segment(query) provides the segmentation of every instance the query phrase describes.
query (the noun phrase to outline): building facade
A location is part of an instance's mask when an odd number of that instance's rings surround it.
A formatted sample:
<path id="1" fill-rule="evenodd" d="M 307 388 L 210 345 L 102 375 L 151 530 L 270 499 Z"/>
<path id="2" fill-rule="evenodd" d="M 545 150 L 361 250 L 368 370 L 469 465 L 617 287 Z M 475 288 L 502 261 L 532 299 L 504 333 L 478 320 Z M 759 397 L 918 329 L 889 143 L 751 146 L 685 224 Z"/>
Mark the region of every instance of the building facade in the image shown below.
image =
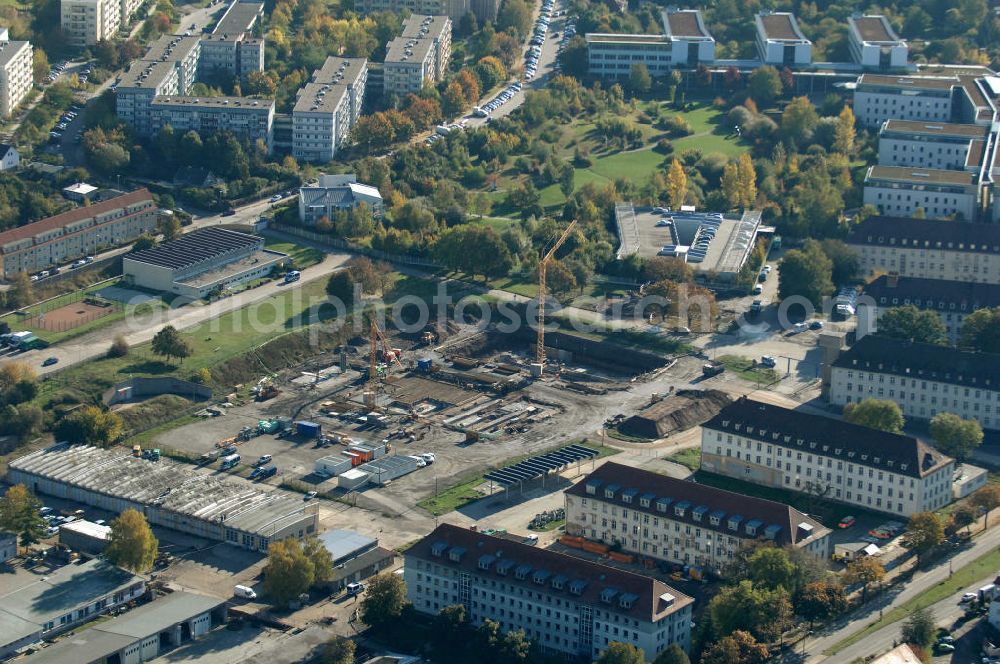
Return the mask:
<path id="1" fill-rule="evenodd" d="M 16 534 L 5 531 L 0 531 L 0 563 L 3 563 L 17 556 L 17 543 L 18 539 Z"/>
<path id="2" fill-rule="evenodd" d="M 565 492 L 566 534 L 620 546 L 620 550 L 644 558 L 680 565 L 692 565 L 719 574 L 741 549 L 751 543 L 763 540 L 803 550 L 824 561 L 830 554 L 829 530 L 813 519 L 784 504 L 759 499 L 614 463 L 609 461 Z"/>
<path id="3" fill-rule="evenodd" d="M 0 39 L 0 114 L 4 117 L 10 117 L 31 90 L 33 85 L 33 50 L 31 44 L 26 41 L 11 41 L 7 39 Z M 5 37 L 7 31 L 3 30 Z"/>
<path id="4" fill-rule="evenodd" d="M 966 171 L 977 174 L 981 171 L 990 133 L 989 127 L 971 124 L 936 123 L 901 120 L 888 120 L 881 125 L 878 144 L 878 165 L 926 169 Z"/>
<path id="5" fill-rule="evenodd" d="M 896 76 L 866 73 L 859 78 L 854 94 L 854 114 L 862 126 L 876 127 L 891 119 L 943 123 L 952 122 L 952 89 L 959 83 L 956 77 L 934 77 Z"/>
<path id="6" fill-rule="evenodd" d="M 348 140 L 355 123 L 361 114 L 367 78 L 367 60 L 363 58 L 337 58 L 329 57 L 321 69 L 314 72 L 312 82 L 300 89 L 292 112 L 293 156 L 298 160 L 324 162 L 332 160 L 341 146 Z"/>
<path id="7" fill-rule="evenodd" d="M 690 645 L 690 631 L 693 599 L 653 578 L 443 523 L 405 552 L 404 576 L 408 598 L 419 612 L 435 614 L 447 606 L 464 605 L 469 623 L 478 627 L 486 618 L 499 622 L 502 631 L 524 630 L 527 637 L 548 652 L 591 660 L 599 656 L 612 641 L 630 644 L 644 651 L 649 661 L 675 642 L 686 651 Z"/>
<path id="8" fill-rule="evenodd" d="M 804 36 L 794 15 L 786 12 L 761 12 L 755 18 L 757 52 L 762 63 L 779 67 L 806 67 L 812 63 L 812 42 Z"/>
<path id="9" fill-rule="evenodd" d="M 500 4 L 495 0 L 360 0 L 356 5 L 356 10 L 364 15 L 377 12 L 398 12 L 404 9 L 415 15 L 438 15 L 447 16 L 453 21 L 458 21 L 466 14 L 471 12 L 481 24 L 486 21 L 495 22 Z"/>
<path id="10" fill-rule="evenodd" d="M 115 37 L 122 23 L 122 0 L 60 0 L 61 27 L 71 45 L 79 47 L 92 46 L 103 40 L 110 40 Z"/>
<path id="11" fill-rule="evenodd" d="M 757 484 L 818 495 L 830 500 L 907 518 L 915 513 L 934 510 L 952 502 L 952 479 L 955 467 L 954 460 L 915 438 L 881 431 L 822 416 L 791 410 L 742 397 L 702 426 L 702 470 Z"/>
<path id="12" fill-rule="evenodd" d="M 1000 355 L 962 351 L 951 347 L 905 342 L 876 335 L 868 335 L 858 341 L 832 363 L 828 398 L 831 404 L 839 407 L 869 398 L 889 399 L 897 403 L 908 419 L 929 420 L 940 412 L 954 413 L 963 418 L 977 420 L 984 429 L 1000 429 Z"/>
<path id="13" fill-rule="evenodd" d="M 883 70 L 904 69 L 908 66 L 908 46 L 895 32 L 885 16 L 880 15 L 848 16 L 848 26 L 849 46 L 852 59 L 858 64 L 867 69 Z"/>
<path id="14" fill-rule="evenodd" d="M 911 168 L 891 166 L 870 166 L 865 177 L 863 199 L 865 204 L 873 206 L 883 215 L 900 216 L 915 216 L 920 209 L 927 218 L 951 218 L 966 221 L 974 221 L 979 218 L 980 204 L 980 189 L 977 173 L 924 168 Z"/>
<path id="15" fill-rule="evenodd" d="M 427 16 L 413 15 L 404 23 L 402 35 L 387 43 L 387 52 L 383 67 L 384 94 L 403 96 L 420 92 L 425 84 L 441 80 L 448 67 L 451 50 L 451 20 L 446 16 Z"/>
<path id="16" fill-rule="evenodd" d="M 384 203 L 380 193 L 376 187 L 357 183 L 355 174 L 344 175 L 321 175 L 316 185 L 301 187 L 299 191 L 299 218 L 304 223 L 313 225 L 323 218 L 333 221 L 339 210 L 351 210 L 362 204 L 367 205 L 375 218 L 381 218 L 384 214 Z"/>
<path id="17" fill-rule="evenodd" d="M 712 64 L 715 59 L 715 41 L 709 32 L 699 10 L 670 8 L 660 12 L 664 33 L 657 35 L 642 35 L 589 33 L 585 36 L 588 47 L 588 66 L 590 74 L 612 78 L 628 78 L 633 65 L 644 64 L 653 77 L 663 77 L 676 68 L 694 68 L 701 64 Z"/>
<path id="18" fill-rule="evenodd" d="M 1000 284 L 1000 227 L 992 224 L 955 223 L 946 221 L 879 216 L 871 216 L 853 227 L 845 241 L 860 254 L 862 274 L 874 277 L 878 273 L 896 273 L 901 277 L 910 277 Z"/>
<path id="19" fill-rule="evenodd" d="M 157 209 L 148 190 L 141 189 L 120 196 L 75 209 L 29 224 L 0 233 L 0 275 L 7 278 L 19 272 L 33 272 L 64 263 L 68 260 L 96 253 L 101 249 L 119 246 L 155 229 L 157 218 Z"/>
<path id="20" fill-rule="evenodd" d="M 178 96 L 157 96 L 150 103 L 150 135 L 155 135 L 164 126 L 169 125 L 180 135 L 191 129 L 199 133 L 211 133 L 221 131 L 228 131 L 251 142 L 258 140 L 264 141 L 269 152 L 273 147 L 273 124 L 275 109 L 274 100 L 237 97 L 219 97 L 201 98 Z"/>
<path id="21" fill-rule="evenodd" d="M 901 277 L 896 274 L 883 274 L 865 286 L 864 292 L 874 304 L 870 306 L 864 298 L 859 299 L 857 337 L 861 338 L 866 334 L 877 330 L 877 320 L 884 312 L 896 307 L 912 305 L 919 309 L 936 313 L 944 325 L 949 342 L 954 345 L 958 342 L 965 319 L 980 308 L 991 308 L 1000 306 L 1000 285 L 908 277 Z"/>

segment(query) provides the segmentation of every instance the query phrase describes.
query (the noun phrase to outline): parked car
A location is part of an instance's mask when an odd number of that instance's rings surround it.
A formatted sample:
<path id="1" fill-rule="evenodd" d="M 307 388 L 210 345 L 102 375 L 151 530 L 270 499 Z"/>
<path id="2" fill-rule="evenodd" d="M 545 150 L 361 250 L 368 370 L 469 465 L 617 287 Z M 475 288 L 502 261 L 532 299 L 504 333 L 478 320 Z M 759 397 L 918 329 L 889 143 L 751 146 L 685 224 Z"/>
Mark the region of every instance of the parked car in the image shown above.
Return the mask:
<path id="1" fill-rule="evenodd" d="M 317 496 L 319 492 L 315 491 L 311 491 L 307 493 L 306 493 L 303 500 L 307 501 L 311 500 Z"/>
<path id="2" fill-rule="evenodd" d="M 968 592 L 963 594 L 960 600 L 960 603 L 966 603 L 971 601 L 977 599 L 977 594 L 972 592 Z"/>
<path id="3" fill-rule="evenodd" d="M 346 585 L 347 594 L 352 596 L 356 595 L 360 595 L 365 589 L 365 585 L 360 582 L 352 582 Z"/>
<path id="4" fill-rule="evenodd" d="M 809 329 L 814 330 L 819 330 L 823 329 L 824 325 L 823 321 L 816 320 L 809 323 Z"/>
<path id="5" fill-rule="evenodd" d="M 776 359 L 772 356 L 766 355 L 762 356 L 760 364 L 766 367 L 771 368 L 776 367 Z"/>
<path id="6" fill-rule="evenodd" d="M 845 516 L 838 522 L 838 527 L 842 529 L 850 528 L 852 526 L 856 523 L 856 518 L 852 516 Z"/>
<path id="7" fill-rule="evenodd" d="M 48 357 L 43 361 L 42 366 L 46 367 L 54 365 L 58 363 L 58 358 L 54 357 Z"/>

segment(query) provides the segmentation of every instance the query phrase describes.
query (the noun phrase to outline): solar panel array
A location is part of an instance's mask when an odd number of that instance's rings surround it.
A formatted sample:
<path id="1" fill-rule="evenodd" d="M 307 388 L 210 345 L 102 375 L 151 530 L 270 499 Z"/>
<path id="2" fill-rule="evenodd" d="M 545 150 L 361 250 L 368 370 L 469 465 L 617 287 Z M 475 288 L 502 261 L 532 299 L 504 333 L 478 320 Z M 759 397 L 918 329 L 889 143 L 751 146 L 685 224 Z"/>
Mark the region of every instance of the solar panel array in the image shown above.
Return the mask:
<path id="1" fill-rule="evenodd" d="M 141 251 L 126 255 L 126 259 L 172 269 L 178 269 L 194 265 L 215 257 L 224 255 L 238 248 L 251 248 L 262 242 L 261 237 L 220 228 L 204 228 L 184 235 L 178 239 L 163 244 L 155 248 Z"/>
<path id="2" fill-rule="evenodd" d="M 485 478 L 503 485 L 508 486 L 516 484 L 543 476 L 554 470 L 560 470 L 576 462 L 594 458 L 598 455 L 598 451 L 579 445 L 573 444 L 558 450 L 527 459 L 516 464 L 486 473 Z"/>

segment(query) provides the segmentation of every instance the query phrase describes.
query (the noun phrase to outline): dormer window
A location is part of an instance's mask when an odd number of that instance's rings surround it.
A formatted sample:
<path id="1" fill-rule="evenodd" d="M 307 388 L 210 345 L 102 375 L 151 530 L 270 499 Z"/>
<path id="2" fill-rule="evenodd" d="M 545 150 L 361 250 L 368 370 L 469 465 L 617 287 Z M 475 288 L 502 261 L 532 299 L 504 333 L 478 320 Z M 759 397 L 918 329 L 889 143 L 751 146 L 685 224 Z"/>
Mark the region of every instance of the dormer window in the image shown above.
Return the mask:
<path id="1" fill-rule="evenodd" d="M 460 547 L 454 547 L 449 553 L 449 559 L 453 562 L 460 562 L 462 557 L 465 553 L 465 549 Z"/>
<path id="2" fill-rule="evenodd" d="M 644 496 L 640 498 L 640 506 L 646 508 L 650 506 L 651 501 L 649 497 Z"/>
<path id="3" fill-rule="evenodd" d="M 515 571 L 515 577 L 520 580 L 524 580 L 531 571 L 531 567 L 528 565 L 522 565 L 517 567 Z"/>
<path id="4" fill-rule="evenodd" d="M 606 489 L 605 492 L 605 497 L 608 498 L 613 498 L 614 496 L 614 491 L 611 489 Z"/>
<path id="5" fill-rule="evenodd" d="M 622 496 L 622 500 L 624 503 L 631 504 L 632 502 L 632 495 L 628 494 L 623 494 Z"/>
<path id="6" fill-rule="evenodd" d="M 561 590 L 564 588 L 566 580 L 567 580 L 565 576 L 561 575 L 557 575 L 551 579 L 551 587 L 557 590 Z"/>
<path id="7" fill-rule="evenodd" d="M 443 542 L 435 542 L 431 548 L 431 553 L 433 556 L 440 557 L 442 556 L 447 548 L 447 544 Z"/>
<path id="8" fill-rule="evenodd" d="M 862 454 L 861 456 L 861 460 L 863 461 L 867 461 L 868 457 L 868 454 Z"/>
<path id="9" fill-rule="evenodd" d="M 581 595 L 586 587 L 587 582 L 582 580 L 575 580 L 570 583 L 568 588 L 570 593 L 576 595 Z"/>
<path id="10" fill-rule="evenodd" d="M 601 601 L 607 603 L 611 603 L 618 594 L 618 590 L 613 588 L 606 588 L 602 590 L 600 597 Z"/>
<path id="11" fill-rule="evenodd" d="M 855 454 L 855 452 L 853 451 L 849 451 L 848 453 L 848 457 L 850 458 L 854 458 Z"/>
<path id="12" fill-rule="evenodd" d="M 479 558 L 477 565 L 479 569 L 484 570 L 489 570 L 495 560 L 495 557 L 491 555 L 484 555 Z"/>

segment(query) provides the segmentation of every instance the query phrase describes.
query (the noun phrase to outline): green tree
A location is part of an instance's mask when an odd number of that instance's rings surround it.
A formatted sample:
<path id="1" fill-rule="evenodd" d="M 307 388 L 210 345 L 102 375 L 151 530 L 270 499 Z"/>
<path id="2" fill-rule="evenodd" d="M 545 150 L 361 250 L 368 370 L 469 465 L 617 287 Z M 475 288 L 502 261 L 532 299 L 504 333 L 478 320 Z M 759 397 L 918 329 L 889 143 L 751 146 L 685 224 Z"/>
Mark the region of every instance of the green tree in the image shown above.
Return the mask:
<path id="1" fill-rule="evenodd" d="M 40 407 L 32 403 L 21 403 L 20 405 L 8 404 L 0 410 L 0 435 L 13 435 L 25 442 L 40 431 L 44 422 L 44 415 Z"/>
<path id="2" fill-rule="evenodd" d="M 191 347 L 188 343 L 173 326 L 167 325 L 154 335 L 151 344 L 152 352 L 157 355 L 164 356 L 169 360 L 174 359 L 182 359 L 190 356 L 192 351 Z"/>
<path id="3" fill-rule="evenodd" d="M 104 410 L 98 406 L 83 406 L 74 411 L 69 415 L 59 420 L 54 429 L 54 434 L 57 440 L 78 444 L 86 444 L 106 448 L 114 444 L 122 438 L 124 431 L 122 419 L 117 413 Z"/>
<path id="4" fill-rule="evenodd" d="M 361 618 L 368 625 L 376 628 L 389 624 L 398 618 L 402 611 L 406 598 L 406 584 L 398 575 L 382 573 L 375 577 L 369 585 L 361 609 Z"/>
<path id="5" fill-rule="evenodd" d="M 565 264 L 557 260 L 552 260 L 548 265 L 546 271 L 546 281 L 547 291 L 556 294 L 566 294 L 577 288 L 578 284 L 574 275 Z"/>
<path id="6" fill-rule="evenodd" d="M 988 525 L 989 513 L 994 509 L 1000 506 L 1000 485 L 992 484 L 988 484 L 973 493 L 969 500 L 970 504 L 975 507 L 982 510 L 985 514 L 984 525 L 984 530 Z"/>
<path id="7" fill-rule="evenodd" d="M 771 546 L 758 548 L 748 559 L 748 573 L 755 586 L 776 589 L 781 587 L 790 592 L 794 590 L 794 583 L 796 576 L 795 566 L 790 559 L 788 553 L 783 549 Z"/>
<path id="8" fill-rule="evenodd" d="M 844 206 L 842 188 L 835 184 L 826 170 L 816 167 L 804 172 L 798 184 L 792 190 L 790 210 L 793 214 L 795 222 L 792 228 L 797 235 L 808 237 L 821 237 L 834 235 L 839 229 L 839 218 Z"/>
<path id="9" fill-rule="evenodd" d="M 940 317 L 934 310 L 921 310 L 911 304 L 889 308 L 883 312 L 879 317 L 876 324 L 878 334 L 897 339 L 940 345 L 945 345 L 947 341 L 947 332 L 945 326 Z"/>
<path id="10" fill-rule="evenodd" d="M 788 592 L 782 587 L 772 590 L 762 587 L 756 587 L 750 580 L 743 580 L 736 585 L 723 588 L 717 595 L 710 600 L 708 609 L 711 613 L 713 625 L 721 633 L 730 633 L 736 630 L 744 630 L 763 640 L 775 639 L 791 626 L 792 606 Z"/>
<path id="11" fill-rule="evenodd" d="M 146 233 L 139 235 L 133 243 L 129 253 L 132 253 L 149 250 L 157 246 L 157 239 Z"/>
<path id="12" fill-rule="evenodd" d="M 642 270 L 645 281 L 658 282 L 666 280 L 676 283 L 690 283 L 693 279 L 693 268 L 682 259 L 665 256 L 655 256 L 644 261 Z"/>
<path id="13" fill-rule="evenodd" d="M 928 648 L 933 643 L 936 632 L 936 628 L 932 612 L 927 607 L 922 607 L 915 610 L 901 627 L 901 636 L 904 643 L 912 644 L 924 649 Z"/>
<path id="14" fill-rule="evenodd" d="M 632 91 L 641 94 L 647 93 L 651 89 L 652 83 L 652 78 L 646 65 L 642 63 L 638 63 L 631 66 L 629 81 L 629 86 Z"/>
<path id="15" fill-rule="evenodd" d="M 770 658 L 770 653 L 766 645 L 760 643 L 748 632 L 741 630 L 737 630 L 709 645 L 704 651 L 700 660 L 700 664 L 761 664 Z"/>
<path id="16" fill-rule="evenodd" d="M 812 133 L 819 121 L 817 112 L 808 97 L 802 96 L 793 98 L 791 102 L 787 105 L 782 115 L 781 124 L 781 130 L 783 138 L 793 141 L 798 145 L 806 144 L 810 141 Z"/>
<path id="17" fill-rule="evenodd" d="M 45 536 L 46 524 L 40 513 L 41 502 L 23 483 L 11 487 L 0 500 L 0 527 L 19 536 L 21 546 L 26 547 L 38 542 Z"/>
<path id="18" fill-rule="evenodd" d="M 314 584 L 324 584 L 329 582 L 333 579 L 334 573 L 334 562 L 331 553 L 321 541 L 315 537 L 308 537 L 303 542 L 303 552 L 313 564 L 314 572 Z"/>
<path id="19" fill-rule="evenodd" d="M 930 422 L 930 434 L 937 448 L 961 461 L 965 458 L 983 442 L 984 434 L 981 426 L 975 418 L 964 419 L 953 413 L 942 412 L 935 415 Z"/>
<path id="20" fill-rule="evenodd" d="M 0 403 L 16 405 L 31 400 L 36 396 L 38 389 L 38 380 L 34 370 L 24 361 L 11 361 L 0 366 Z"/>
<path id="21" fill-rule="evenodd" d="M 455 655 L 456 644 L 462 643 L 468 629 L 466 610 L 464 605 L 457 604 L 444 607 L 432 620 L 433 628 L 428 633 L 428 638 L 436 659 L 447 660 Z"/>
<path id="22" fill-rule="evenodd" d="M 118 334 L 115 337 L 107 352 L 107 356 L 110 358 L 118 358 L 127 356 L 129 352 L 130 347 L 124 335 Z"/>
<path id="23" fill-rule="evenodd" d="M 595 661 L 595 664 L 645 664 L 644 652 L 633 645 L 615 641 L 612 641 Z"/>
<path id="24" fill-rule="evenodd" d="M 822 250 L 831 261 L 832 265 L 831 279 L 835 285 L 844 285 L 856 279 L 861 267 L 861 261 L 859 252 L 841 240 L 829 238 L 820 241 Z"/>
<path id="25" fill-rule="evenodd" d="M 934 512 L 920 512 L 911 516 L 909 520 L 901 542 L 904 547 L 915 552 L 919 564 L 921 556 L 941 544 L 944 540 L 944 528 L 941 520 Z"/>
<path id="26" fill-rule="evenodd" d="M 678 644 L 672 643 L 653 660 L 653 664 L 690 664 L 690 660 L 687 654 Z"/>
<path id="27" fill-rule="evenodd" d="M 16 272 L 11 279 L 11 287 L 7 295 L 7 301 L 10 307 L 14 309 L 19 309 L 27 306 L 33 303 L 35 299 L 32 283 L 28 274 L 24 272 Z"/>
<path id="28" fill-rule="evenodd" d="M 687 176 L 682 165 L 678 159 L 674 158 L 666 175 L 666 188 L 669 207 L 675 210 L 679 210 L 684 203 L 686 197 L 688 186 Z"/>
<path id="29" fill-rule="evenodd" d="M 354 295 L 356 283 L 354 278 L 349 270 L 340 270 L 330 275 L 326 287 L 326 292 L 329 297 L 339 300 L 348 306 L 354 301 Z"/>
<path id="30" fill-rule="evenodd" d="M 298 539 L 285 539 L 269 544 L 267 564 L 264 568 L 264 589 L 277 606 L 286 606 L 289 602 L 308 590 L 313 585 L 315 577 L 314 565 L 303 550 Z"/>
<path id="31" fill-rule="evenodd" d="M 110 523 L 109 541 L 104 551 L 105 557 L 114 564 L 137 573 L 146 572 L 153 568 L 158 552 L 158 541 L 154 535 L 144 515 L 135 509 L 128 508 Z"/>
<path id="32" fill-rule="evenodd" d="M 32 71 L 34 84 L 42 85 L 51 70 L 51 66 L 48 58 L 44 50 L 36 46 L 33 50 L 33 58 Z"/>
<path id="33" fill-rule="evenodd" d="M 442 98 L 442 109 L 447 116 L 454 116 L 462 112 L 465 107 L 466 100 L 464 91 L 462 87 L 457 81 L 452 81 L 447 87 Z"/>
<path id="34" fill-rule="evenodd" d="M 573 36 L 562 51 L 558 54 L 557 58 L 562 70 L 565 74 L 580 79 L 587 75 L 588 67 L 588 58 L 587 43 L 583 36 L 578 34 Z"/>
<path id="35" fill-rule="evenodd" d="M 797 614 L 808 620 L 811 628 L 814 622 L 828 619 L 841 614 L 847 609 L 848 604 L 845 592 L 839 584 L 826 581 L 816 581 L 806 585 L 799 591 L 794 602 Z"/>
<path id="36" fill-rule="evenodd" d="M 964 349 L 988 353 L 1000 353 L 1000 307 L 982 308 L 972 313 L 964 319 L 958 346 Z"/>
<path id="37" fill-rule="evenodd" d="M 355 644 L 352 640 L 339 636 L 335 636 L 331 641 L 327 642 L 323 649 L 319 660 L 320 664 L 354 664 L 355 660 Z"/>
<path id="38" fill-rule="evenodd" d="M 527 35 L 531 27 L 532 16 L 532 10 L 524 0 L 505 0 L 501 7 L 497 17 L 497 31 L 505 31 L 511 28 L 519 37 L 523 38 Z"/>
<path id="39" fill-rule="evenodd" d="M 845 421 L 855 424 L 892 433 L 900 433 L 905 423 L 901 409 L 894 401 L 870 398 L 856 403 L 850 403 L 845 406 L 843 412 Z"/>
<path id="40" fill-rule="evenodd" d="M 850 106 L 844 105 L 838 117 L 835 129 L 834 138 L 834 150 L 849 157 L 853 154 L 855 145 L 856 131 L 856 118 Z"/>
<path id="41" fill-rule="evenodd" d="M 164 241 L 170 241 L 179 237 L 181 233 L 181 223 L 175 214 L 166 214 L 160 216 L 156 223 L 157 230 L 163 237 Z"/>
<path id="42" fill-rule="evenodd" d="M 783 88 L 779 73 L 774 67 L 767 65 L 756 69 L 750 74 L 748 81 L 748 90 L 751 98 L 762 109 L 769 106 L 782 94 Z"/>
<path id="43" fill-rule="evenodd" d="M 851 561 L 848 565 L 845 571 L 844 582 L 850 585 L 862 583 L 862 602 L 866 601 L 866 595 L 871 584 L 880 583 L 884 579 L 886 572 L 884 567 L 877 559 L 869 557 L 864 557 Z"/>
<path id="44" fill-rule="evenodd" d="M 967 504 L 962 504 L 956 508 L 952 515 L 952 523 L 953 527 L 956 532 L 963 528 L 970 528 L 973 523 L 978 519 L 977 514 L 974 508 Z"/>
<path id="45" fill-rule="evenodd" d="M 816 241 L 808 240 L 802 250 L 794 249 L 787 252 L 781 262 L 779 273 L 779 295 L 783 300 L 795 296 L 801 296 L 810 301 L 814 306 L 821 307 L 823 298 L 830 295 L 834 289 L 832 278 L 832 263 Z"/>

